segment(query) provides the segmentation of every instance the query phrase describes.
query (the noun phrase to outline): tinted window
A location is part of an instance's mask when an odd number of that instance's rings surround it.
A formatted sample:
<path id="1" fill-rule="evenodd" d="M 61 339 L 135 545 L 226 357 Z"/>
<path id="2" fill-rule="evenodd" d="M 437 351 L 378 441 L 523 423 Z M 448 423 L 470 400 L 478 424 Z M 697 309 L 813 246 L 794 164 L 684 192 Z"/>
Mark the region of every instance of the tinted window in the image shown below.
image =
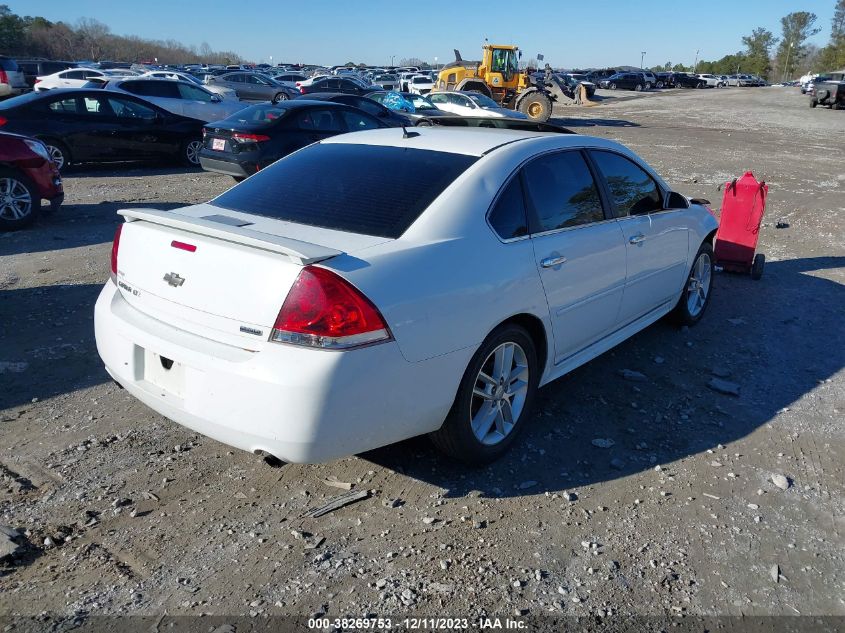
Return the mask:
<path id="1" fill-rule="evenodd" d="M 580 152 L 570 151 L 539 158 L 528 164 L 524 170 L 529 199 L 532 203 L 538 225 L 532 231 L 540 232 L 576 226 L 603 220 L 604 216 L 598 191 L 593 178 Z"/>
<path id="2" fill-rule="evenodd" d="M 344 98 L 337 99 L 337 101 L 356 107 L 374 116 L 380 116 L 384 111 L 383 107 L 367 98 L 361 98 L 349 96 Z"/>
<path id="3" fill-rule="evenodd" d="M 344 129 L 339 119 L 337 110 L 334 111 L 325 109 L 309 109 L 299 114 L 297 121 L 300 129 L 328 132 L 342 132 Z"/>
<path id="4" fill-rule="evenodd" d="M 520 177 L 514 177 L 502 192 L 489 215 L 489 222 L 498 235 L 503 239 L 507 239 L 524 236 L 528 233 L 527 219 L 524 201 L 523 189 Z"/>
<path id="5" fill-rule="evenodd" d="M 662 208 L 662 199 L 659 188 L 653 179 L 641 168 L 625 157 L 610 152 L 594 151 L 590 153 L 595 161 L 609 188 L 612 200 L 620 216 L 634 215 L 648 213 Z"/>
<path id="6" fill-rule="evenodd" d="M 69 114 L 76 114 L 78 111 L 78 106 L 76 98 L 69 97 L 59 100 L 50 102 L 47 107 L 53 112 Z"/>
<path id="7" fill-rule="evenodd" d="M 352 111 L 343 111 L 341 114 L 349 132 L 359 131 L 378 128 L 381 126 L 378 121 L 364 113 L 360 113 Z"/>
<path id="8" fill-rule="evenodd" d="M 184 99 L 186 99 L 207 102 L 211 102 L 211 95 L 200 88 L 184 83 L 176 83 L 179 95 Z"/>
<path id="9" fill-rule="evenodd" d="M 170 81 L 156 80 L 148 80 L 144 81 L 140 81 L 124 82 L 121 87 L 131 93 L 138 95 L 165 98 L 179 98 L 179 91 L 176 83 Z"/>
<path id="10" fill-rule="evenodd" d="M 74 71 L 69 71 L 62 74 L 61 77 L 67 79 L 84 79 L 87 75 L 86 71 L 79 70 Z"/>
<path id="11" fill-rule="evenodd" d="M 312 145 L 278 161 L 212 201 L 214 206 L 315 226 L 357 233 L 394 238 L 401 236 L 439 194 L 478 158 L 464 155 L 409 148 L 333 143 Z"/>
<path id="12" fill-rule="evenodd" d="M 108 97 L 108 101 L 112 109 L 117 117 L 122 119 L 149 120 L 155 119 L 157 113 L 153 109 L 145 105 L 126 99 Z"/>
<path id="13" fill-rule="evenodd" d="M 12 59 L 6 58 L 0 58 L 0 69 L 10 72 L 14 72 L 19 70 L 16 61 Z"/>

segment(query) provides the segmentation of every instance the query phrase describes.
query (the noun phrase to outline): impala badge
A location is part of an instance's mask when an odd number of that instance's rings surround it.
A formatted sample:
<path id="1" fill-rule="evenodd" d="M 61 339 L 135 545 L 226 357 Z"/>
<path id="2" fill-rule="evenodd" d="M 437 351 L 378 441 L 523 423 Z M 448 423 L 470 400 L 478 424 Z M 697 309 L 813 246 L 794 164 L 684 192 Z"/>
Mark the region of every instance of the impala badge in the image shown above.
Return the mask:
<path id="1" fill-rule="evenodd" d="M 172 272 L 164 275 L 163 280 L 167 282 L 170 286 L 177 287 L 183 285 L 185 278 L 181 277 L 178 273 Z"/>

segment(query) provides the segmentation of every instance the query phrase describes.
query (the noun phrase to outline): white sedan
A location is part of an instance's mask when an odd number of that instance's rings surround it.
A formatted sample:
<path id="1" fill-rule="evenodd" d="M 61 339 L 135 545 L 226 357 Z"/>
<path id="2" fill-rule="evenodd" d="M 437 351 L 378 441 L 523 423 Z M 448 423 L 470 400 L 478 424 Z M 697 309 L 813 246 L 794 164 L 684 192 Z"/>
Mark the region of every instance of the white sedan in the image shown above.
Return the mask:
<path id="1" fill-rule="evenodd" d="M 171 210 L 125 209 L 113 243 L 110 279 L 95 306 L 96 346 L 109 374 L 132 395 L 171 420 L 235 447 L 292 462 L 323 462 L 426 433 L 454 459 L 485 464 L 503 454 L 529 423 L 537 389 L 606 351 L 669 313 L 688 326 L 700 320 L 710 300 L 716 219 L 709 210 L 672 191 L 651 168 L 627 148 L 609 140 L 578 135 L 487 129 L 389 128 L 331 137 L 294 152 L 207 203 Z"/>
<path id="2" fill-rule="evenodd" d="M 510 118 L 528 119 L 527 115 L 515 110 L 504 108 L 490 98 L 478 92 L 460 91 L 446 91 L 428 94 L 429 99 L 440 109 L 463 116 L 499 118 L 505 117 Z"/>
<path id="3" fill-rule="evenodd" d="M 97 80 L 109 80 L 117 78 L 133 76 L 137 74 L 131 71 L 115 70 L 103 70 L 84 68 L 72 68 L 48 75 L 35 77 L 34 91 L 44 91 L 59 88 L 81 88 L 86 86 L 92 79 Z"/>

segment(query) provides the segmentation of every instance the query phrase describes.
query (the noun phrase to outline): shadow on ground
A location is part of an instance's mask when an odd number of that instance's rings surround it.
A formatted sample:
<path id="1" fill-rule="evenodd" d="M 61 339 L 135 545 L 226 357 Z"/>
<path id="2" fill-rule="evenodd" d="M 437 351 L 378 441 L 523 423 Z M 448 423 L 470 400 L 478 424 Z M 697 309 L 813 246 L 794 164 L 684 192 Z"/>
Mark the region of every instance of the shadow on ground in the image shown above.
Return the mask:
<path id="1" fill-rule="evenodd" d="M 30 403 L 34 397 L 41 400 L 105 382 L 109 379 L 96 352 L 93 327 L 93 307 L 102 284 L 81 284 L 77 285 L 57 285 L 29 288 L 0 290 L 0 401 L 0 410 Z"/>
<path id="2" fill-rule="evenodd" d="M 845 366 L 845 286 L 812 274 L 845 267 L 845 256 L 769 262 L 761 282 L 743 276 L 719 275 L 710 308 L 698 326 L 683 332 L 664 320 L 540 391 L 535 412 L 520 440 L 502 460 L 481 469 L 469 469 L 440 456 L 424 437 L 364 453 L 360 457 L 444 489 L 449 497 L 459 497 L 476 490 L 489 497 L 509 497 L 546 491 L 556 493 L 622 477 L 674 461 L 743 438 Z M 741 385 L 740 397 L 720 394 L 706 387 L 714 369 L 731 373 L 727 379 Z M 617 374 L 620 369 L 638 370 L 648 375 L 648 382 L 627 382 Z M 609 450 L 592 446 L 592 439 L 611 439 L 615 444 Z"/>
<path id="3" fill-rule="evenodd" d="M 40 218 L 28 228 L 15 232 L 0 234 L 0 256 L 54 251 L 111 242 L 118 224 L 124 220 L 116 213 L 120 209 L 152 208 L 166 210 L 187 206 L 183 204 L 153 201 L 144 203 L 110 202 L 91 204 L 65 205 L 55 212 L 43 212 Z"/>

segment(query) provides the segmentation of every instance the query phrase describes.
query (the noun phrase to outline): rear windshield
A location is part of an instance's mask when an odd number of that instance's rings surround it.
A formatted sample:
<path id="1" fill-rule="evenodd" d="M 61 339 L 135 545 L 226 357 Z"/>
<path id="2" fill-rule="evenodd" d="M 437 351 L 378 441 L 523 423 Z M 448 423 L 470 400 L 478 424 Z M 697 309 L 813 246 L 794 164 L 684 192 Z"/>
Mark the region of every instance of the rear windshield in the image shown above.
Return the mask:
<path id="1" fill-rule="evenodd" d="M 13 72 L 18 71 L 18 66 L 15 60 L 7 58 L 0 58 L 0 69 L 6 71 Z"/>
<path id="2" fill-rule="evenodd" d="M 354 233 L 393 238 L 399 238 L 442 191 L 476 161 L 477 157 L 419 149 L 352 144 L 328 143 L 312 145 L 279 161 L 214 199 L 210 204 L 227 209 L 308 225 Z"/>
<path id="3" fill-rule="evenodd" d="M 265 105 L 256 105 L 242 109 L 219 123 L 219 127 L 225 127 L 229 124 L 238 125 L 247 125 L 259 127 L 265 127 L 274 124 L 289 113 L 289 109 L 283 106 Z"/>

